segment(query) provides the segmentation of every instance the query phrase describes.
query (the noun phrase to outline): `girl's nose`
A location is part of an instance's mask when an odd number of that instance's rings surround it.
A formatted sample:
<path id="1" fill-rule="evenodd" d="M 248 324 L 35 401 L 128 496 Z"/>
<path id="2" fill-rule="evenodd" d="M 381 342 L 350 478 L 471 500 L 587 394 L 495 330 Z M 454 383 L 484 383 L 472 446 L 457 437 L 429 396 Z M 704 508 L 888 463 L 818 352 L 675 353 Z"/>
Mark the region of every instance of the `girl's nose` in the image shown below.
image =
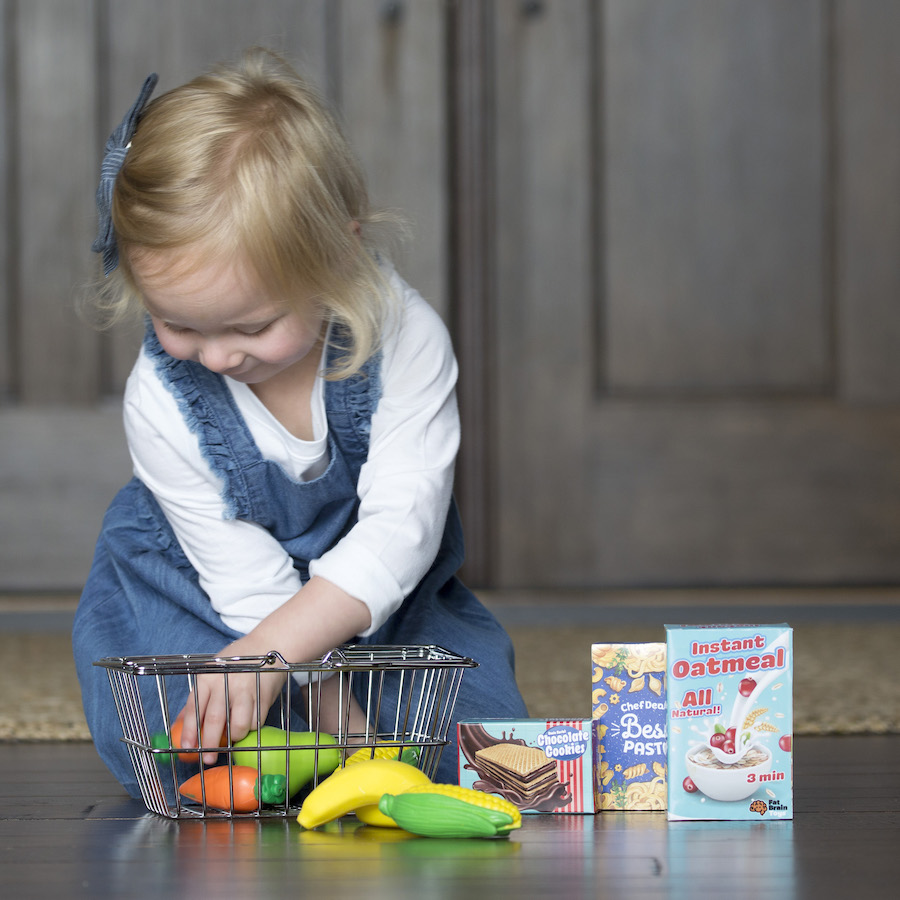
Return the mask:
<path id="1" fill-rule="evenodd" d="M 210 371 L 217 373 L 223 373 L 238 367 L 243 358 L 239 351 L 230 348 L 222 341 L 210 340 L 205 342 L 199 351 L 199 362 Z"/>

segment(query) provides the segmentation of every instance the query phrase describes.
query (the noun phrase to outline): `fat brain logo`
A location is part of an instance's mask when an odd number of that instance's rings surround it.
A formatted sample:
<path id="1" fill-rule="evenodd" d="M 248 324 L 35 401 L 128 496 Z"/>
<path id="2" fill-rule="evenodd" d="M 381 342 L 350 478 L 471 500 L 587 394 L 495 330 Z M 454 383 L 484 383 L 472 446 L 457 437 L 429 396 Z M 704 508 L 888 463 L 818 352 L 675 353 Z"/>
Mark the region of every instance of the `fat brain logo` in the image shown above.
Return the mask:
<path id="1" fill-rule="evenodd" d="M 757 799 L 751 803 L 749 807 L 750 811 L 754 812 L 758 812 L 763 817 L 768 810 L 767 804 L 764 800 Z"/>

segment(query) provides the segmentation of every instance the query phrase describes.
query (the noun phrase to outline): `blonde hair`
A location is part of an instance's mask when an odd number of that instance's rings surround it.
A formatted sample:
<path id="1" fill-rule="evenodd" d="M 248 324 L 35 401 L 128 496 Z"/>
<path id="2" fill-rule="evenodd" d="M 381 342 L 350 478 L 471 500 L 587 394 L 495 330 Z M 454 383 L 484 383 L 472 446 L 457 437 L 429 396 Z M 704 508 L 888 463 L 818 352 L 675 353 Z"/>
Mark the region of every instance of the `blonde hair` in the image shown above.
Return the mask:
<path id="1" fill-rule="evenodd" d="M 101 300 L 114 320 L 137 305 L 141 297 L 130 264 L 130 253 L 197 248 L 197 265 L 214 258 L 242 258 L 268 295 L 291 302 L 299 287 L 314 297 L 320 312 L 348 329 L 350 340 L 330 377 L 347 377 L 356 372 L 377 349 L 394 299 L 379 259 L 378 237 L 386 226 L 403 224 L 395 214 L 370 210 L 364 177 L 337 123 L 314 89 L 276 54 L 258 48 L 247 52 L 238 66 L 213 70 L 153 100 L 144 112 L 114 187 L 112 217 L 119 249 L 119 267 L 109 278 Z"/>

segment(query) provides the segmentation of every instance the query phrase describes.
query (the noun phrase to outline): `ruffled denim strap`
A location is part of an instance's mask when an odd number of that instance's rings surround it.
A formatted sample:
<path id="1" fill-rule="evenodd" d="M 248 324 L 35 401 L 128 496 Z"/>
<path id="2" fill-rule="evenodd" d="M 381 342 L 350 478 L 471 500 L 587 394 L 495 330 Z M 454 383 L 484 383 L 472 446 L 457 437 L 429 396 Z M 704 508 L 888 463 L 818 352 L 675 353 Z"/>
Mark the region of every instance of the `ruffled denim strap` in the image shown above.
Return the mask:
<path id="1" fill-rule="evenodd" d="M 154 73 L 146 78 L 137 99 L 117 128 L 112 132 L 105 146 L 105 153 L 101 166 L 100 180 L 96 194 L 96 203 L 99 217 L 98 234 L 91 247 L 93 252 L 102 253 L 103 260 L 104 276 L 108 276 L 118 266 L 118 251 L 115 233 L 111 216 L 111 207 L 113 192 L 117 176 L 122 166 L 142 112 L 158 81 L 158 76 Z"/>
<path id="2" fill-rule="evenodd" d="M 382 390 L 381 373 L 382 355 L 380 351 L 367 360 L 357 374 L 347 379 L 328 383 L 330 397 L 328 404 L 329 426 L 332 431 L 343 428 L 345 439 L 352 436 L 346 433 L 349 429 L 363 453 L 367 453 L 371 430 L 371 419 L 381 397 Z M 348 350 L 351 339 L 347 328 L 336 326 L 332 329 L 327 354 L 327 367 L 331 368 L 340 357 Z M 337 413 L 342 413 L 344 421 L 340 422 L 336 419 Z"/>
<path id="3" fill-rule="evenodd" d="M 233 519 L 242 516 L 245 497 L 249 496 L 249 489 L 240 460 L 246 462 L 262 458 L 245 427 L 235 428 L 234 423 L 243 421 L 231 394 L 221 376 L 206 369 L 200 364 L 171 357 L 161 345 L 148 318 L 143 347 L 154 364 L 161 380 L 175 398 L 181 413 L 190 429 L 198 438 L 203 456 L 224 481 L 222 495 L 225 519 Z"/>

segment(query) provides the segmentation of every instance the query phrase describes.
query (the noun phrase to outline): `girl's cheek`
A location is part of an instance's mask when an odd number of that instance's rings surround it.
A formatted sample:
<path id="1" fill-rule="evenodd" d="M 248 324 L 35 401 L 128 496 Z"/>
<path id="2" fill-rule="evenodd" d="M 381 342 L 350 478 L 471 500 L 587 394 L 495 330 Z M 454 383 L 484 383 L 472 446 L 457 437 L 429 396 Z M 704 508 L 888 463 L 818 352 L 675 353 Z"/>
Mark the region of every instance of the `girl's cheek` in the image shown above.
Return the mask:
<path id="1" fill-rule="evenodd" d="M 175 344 L 165 332 L 161 329 L 156 329 L 156 336 L 163 350 L 169 354 L 169 355 L 176 356 L 175 349 Z"/>
<path id="2" fill-rule="evenodd" d="M 192 359 L 193 351 L 188 341 L 174 337 L 170 333 L 166 333 L 160 329 L 157 334 L 160 344 L 164 351 L 176 359 Z"/>
<path id="3" fill-rule="evenodd" d="M 283 360 L 289 358 L 297 358 L 302 352 L 305 347 L 305 343 L 298 341 L 296 338 L 287 337 L 272 345 L 271 352 L 273 359 Z"/>

